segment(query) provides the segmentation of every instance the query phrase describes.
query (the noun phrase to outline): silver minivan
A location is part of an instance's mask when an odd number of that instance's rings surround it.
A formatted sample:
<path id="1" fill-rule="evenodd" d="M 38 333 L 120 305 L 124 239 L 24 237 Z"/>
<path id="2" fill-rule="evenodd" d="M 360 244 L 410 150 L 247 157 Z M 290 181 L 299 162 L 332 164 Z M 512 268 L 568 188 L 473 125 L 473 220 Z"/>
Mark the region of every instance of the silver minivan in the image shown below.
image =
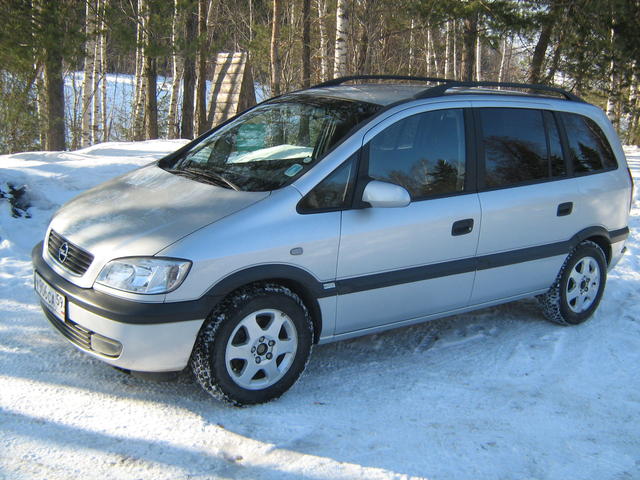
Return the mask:
<path id="1" fill-rule="evenodd" d="M 34 285 L 49 322 L 76 347 L 120 369 L 135 372 L 175 372 L 190 367 L 205 391 L 235 405 L 261 403 L 278 397 L 293 385 L 308 362 L 312 345 L 354 337 L 537 295 L 546 318 L 562 325 L 577 325 L 592 315 L 601 300 L 608 272 L 624 254 L 633 184 L 619 140 L 603 111 L 560 89 L 519 84 L 469 83 L 416 78 L 410 83 L 348 83 L 372 77 L 346 77 L 266 101 L 219 126 L 165 158 L 89 190 L 62 207 L 53 218 L 43 241 L 33 249 Z"/>

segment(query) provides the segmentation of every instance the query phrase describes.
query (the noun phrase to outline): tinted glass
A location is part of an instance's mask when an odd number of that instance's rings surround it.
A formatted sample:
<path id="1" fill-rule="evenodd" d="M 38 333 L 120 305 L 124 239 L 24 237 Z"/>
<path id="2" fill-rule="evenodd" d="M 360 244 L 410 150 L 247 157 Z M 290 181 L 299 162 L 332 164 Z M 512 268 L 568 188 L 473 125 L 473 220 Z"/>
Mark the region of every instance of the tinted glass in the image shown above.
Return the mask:
<path id="1" fill-rule="evenodd" d="M 303 174 L 355 126 L 379 110 L 379 106 L 361 102 L 296 95 L 292 95 L 257 107 L 226 125 L 216 130 L 190 149 L 171 165 L 165 166 L 171 172 L 187 176 L 196 180 L 205 181 L 248 191 L 266 191 L 280 188 Z"/>
<path id="2" fill-rule="evenodd" d="M 615 157 L 609 144 L 604 134 L 594 121 L 583 116 L 575 114 L 563 114 L 564 121 L 569 147 L 570 155 L 575 173 L 594 172 L 605 169 L 615 168 L 617 164 Z"/>
<path id="3" fill-rule="evenodd" d="M 310 211 L 321 211 L 343 209 L 346 205 L 350 177 L 354 162 L 353 156 L 352 158 L 339 167 L 322 181 L 310 192 L 305 197 L 300 203 L 300 209 L 305 212 Z"/>
<path id="4" fill-rule="evenodd" d="M 545 111 L 544 114 L 545 122 L 547 129 L 549 142 L 550 168 L 552 177 L 562 176 L 566 175 L 566 165 L 564 159 L 558 127 L 554 116 L 551 112 Z"/>
<path id="5" fill-rule="evenodd" d="M 485 186 L 491 187 L 512 185 L 533 180 L 548 178 L 549 174 L 549 167 L 546 137 L 542 112 L 537 110 L 523 109 L 485 108 L 479 110 L 482 124 L 485 167 Z"/>
<path id="6" fill-rule="evenodd" d="M 392 125 L 372 139 L 369 145 L 369 176 L 374 179 L 397 184 L 407 189 L 413 200 L 429 196 L 448 194 L 462 191 L 464 187 L 465 163 L 465 140 L 463 111 L 459 109 L 451 109 L 424 113 L 408 117 Z"/>

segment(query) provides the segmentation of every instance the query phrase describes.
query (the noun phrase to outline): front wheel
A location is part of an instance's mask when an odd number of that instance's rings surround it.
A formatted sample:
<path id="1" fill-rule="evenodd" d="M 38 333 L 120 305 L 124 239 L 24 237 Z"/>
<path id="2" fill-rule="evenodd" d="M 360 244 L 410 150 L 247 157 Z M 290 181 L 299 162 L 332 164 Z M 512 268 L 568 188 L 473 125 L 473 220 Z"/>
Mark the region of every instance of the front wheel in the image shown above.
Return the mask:
<path id="1" fill-rule="evenodd" d="M 576 247 L 568 257 L 549 291 L 537 297 L 541 304 L 546 318 L 551 321 L 563 325 L 577 325 L 587 320 L 594 312 L 598 306 L 604 291 L 606 281 L 607 267 L 605 256 L 599 245 L 590 241 L 584 241 Z"/>
<path id="2" fill-rule="evenodd" d="M 263 284 L 246 287 L 233 294 L 216 309 L 200 331 L 191 360 L 191 367 L 198 382 L 205 390 L 217 398 L 237 406 L 267 402 L 278 397 L 288 390 L 303 372 L 309 357 L 313 339 L 313 326 L 308 310 L 300 298 L 288 288 L 274 284 Z"/>

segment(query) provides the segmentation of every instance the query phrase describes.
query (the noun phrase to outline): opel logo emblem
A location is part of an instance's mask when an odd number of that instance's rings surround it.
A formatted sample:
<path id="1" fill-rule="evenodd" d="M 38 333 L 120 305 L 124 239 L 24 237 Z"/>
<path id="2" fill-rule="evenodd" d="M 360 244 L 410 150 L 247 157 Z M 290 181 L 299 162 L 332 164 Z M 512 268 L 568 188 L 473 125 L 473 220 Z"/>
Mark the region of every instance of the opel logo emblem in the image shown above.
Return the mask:
<path id="1" fill-rule="evenodd" d="M 58 252 L 58 258 L 60 262 L 60 263 L 64 263 L 66 260 L 68 256 L 69 250 L 69 246 L 67 242 L 65 242 L 59 247 Z"/>

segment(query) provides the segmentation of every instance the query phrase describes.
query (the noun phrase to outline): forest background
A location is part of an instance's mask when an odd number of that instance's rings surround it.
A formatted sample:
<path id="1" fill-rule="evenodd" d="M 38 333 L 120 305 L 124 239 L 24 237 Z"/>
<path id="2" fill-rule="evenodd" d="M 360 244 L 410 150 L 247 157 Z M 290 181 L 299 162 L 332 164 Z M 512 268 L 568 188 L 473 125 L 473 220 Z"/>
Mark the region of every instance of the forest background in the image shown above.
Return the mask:
<path id="1" fill-rule="evenodd" d="M 259 98 L 264 98 L 344 75 L 363 74 L 388 74 L 445 77 L 451 79 L 538 83 L 562 87 L 604 108 L 625 143 L 640 144 L 640 0 L 293 0 L 287 3 L 280 0 L 0 0 L 0 152 L 74 149 L 105 141 L 195 137 L 213 126 L 212 99 L 208 90 L 218 52 L 247 52 Z M 123 85 L 120 96 L 112 95 L 116 85 Z"/>

